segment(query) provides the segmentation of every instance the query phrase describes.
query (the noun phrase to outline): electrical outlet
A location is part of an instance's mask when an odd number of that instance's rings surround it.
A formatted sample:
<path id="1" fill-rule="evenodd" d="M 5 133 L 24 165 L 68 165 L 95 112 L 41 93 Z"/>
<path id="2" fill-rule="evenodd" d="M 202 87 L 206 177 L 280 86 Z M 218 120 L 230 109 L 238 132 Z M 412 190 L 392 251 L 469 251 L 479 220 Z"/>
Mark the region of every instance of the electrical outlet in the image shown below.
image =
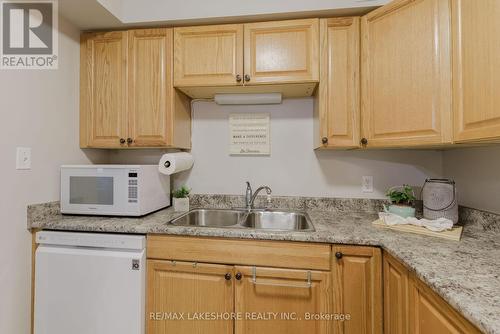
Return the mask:
<path id="1" fill-rule="evenodd" d="M 362 192 L 368 193 L 372 193 L 373 191 L 373 176 L 362 176 Z"/>
<path id="2" fill-rule="evenodd" d="M 30 170 L 31 168 L 31 148 L 23 147 L 17 147 L 16 154 L 16 169 L 19 170 Z"/>

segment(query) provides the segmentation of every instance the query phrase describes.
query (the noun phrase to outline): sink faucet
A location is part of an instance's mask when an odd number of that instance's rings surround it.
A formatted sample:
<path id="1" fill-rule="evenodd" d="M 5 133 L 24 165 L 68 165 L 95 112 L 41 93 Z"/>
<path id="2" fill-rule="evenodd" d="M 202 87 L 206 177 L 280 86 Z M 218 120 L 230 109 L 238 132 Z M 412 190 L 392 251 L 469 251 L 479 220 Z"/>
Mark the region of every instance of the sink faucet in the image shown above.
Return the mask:
<path id="1" fill-rule="evenodd" d="M 247 210 L 250 210 L 254 208 L 254 203 L 255 199 L 260 191 L 265 190 L 268 195 L 271 195 L 272 191 L 270 187 L 266 186 L 261 186 L 253 193 L 252 194 L 252 189 L 250 184 L 247 180 L 246 184 L 247 184 L 245 199 L 246 207 Z"/>
<path id="2" fill-rule="evenodd" d="M 246 189 L 245 200 L 245 205 L 247 209 L 248 207 L 249 209 L 252 198 L 253 193 L 252 190 L 251 186 L 249 181 L 246 181 L 246 185 L 247 185 Z"/>

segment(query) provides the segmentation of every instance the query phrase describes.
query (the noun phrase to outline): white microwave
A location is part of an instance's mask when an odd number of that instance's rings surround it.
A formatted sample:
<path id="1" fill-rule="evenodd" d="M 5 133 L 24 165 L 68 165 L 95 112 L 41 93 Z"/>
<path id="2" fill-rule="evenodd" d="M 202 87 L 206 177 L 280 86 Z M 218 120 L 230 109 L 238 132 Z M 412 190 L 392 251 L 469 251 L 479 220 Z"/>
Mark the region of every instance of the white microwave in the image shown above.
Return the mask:
<path id="1" fill-rule="evenodd" d="M 166 207 L 170 205 L 170 177 L 159 173 L 157 165 L 63 165 L 61 169 L 61 213 L 68 214 L 106 215 L 123 216 L 141 216 Z"/>

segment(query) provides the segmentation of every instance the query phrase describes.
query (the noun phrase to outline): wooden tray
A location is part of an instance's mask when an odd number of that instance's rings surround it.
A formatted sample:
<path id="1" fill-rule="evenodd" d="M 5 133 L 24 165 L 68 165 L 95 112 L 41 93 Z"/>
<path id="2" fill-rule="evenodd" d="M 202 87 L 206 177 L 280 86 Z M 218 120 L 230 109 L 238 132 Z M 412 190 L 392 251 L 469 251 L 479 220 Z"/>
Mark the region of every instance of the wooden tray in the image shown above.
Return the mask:
<path id="1" fill-rule="evenodd" d="M 459 226 L 454 227 L 450 230 L 439 232 L 435 232 L 428 229 L 422 226 L 408 225 L 386 225 L 381 218 L 371 223 L 375 226 L 378 226 L 384 228 L 405 232 L 407 232 L 424 235 L 431 236 L 451 240 L 459 241 L 461 238 L 463 227 Z"/>

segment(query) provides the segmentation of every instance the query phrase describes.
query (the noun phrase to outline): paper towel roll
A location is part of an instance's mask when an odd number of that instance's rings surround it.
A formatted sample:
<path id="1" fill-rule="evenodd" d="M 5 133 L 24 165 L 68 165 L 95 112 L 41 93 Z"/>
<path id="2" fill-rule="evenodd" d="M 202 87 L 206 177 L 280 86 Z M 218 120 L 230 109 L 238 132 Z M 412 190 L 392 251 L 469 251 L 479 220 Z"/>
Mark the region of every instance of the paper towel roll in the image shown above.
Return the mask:
<path id="1" fill-rule="evenodd" d="M 193 166 L 194 161 L 193 157 L 190 153 L 184 152 L 179 152 L 177 153 L 168 153 L 163 155 L 160 160 L 159 165 L 159 172 L 166 175 L 170 175 L 176 173 L 189 169 Z"/>

